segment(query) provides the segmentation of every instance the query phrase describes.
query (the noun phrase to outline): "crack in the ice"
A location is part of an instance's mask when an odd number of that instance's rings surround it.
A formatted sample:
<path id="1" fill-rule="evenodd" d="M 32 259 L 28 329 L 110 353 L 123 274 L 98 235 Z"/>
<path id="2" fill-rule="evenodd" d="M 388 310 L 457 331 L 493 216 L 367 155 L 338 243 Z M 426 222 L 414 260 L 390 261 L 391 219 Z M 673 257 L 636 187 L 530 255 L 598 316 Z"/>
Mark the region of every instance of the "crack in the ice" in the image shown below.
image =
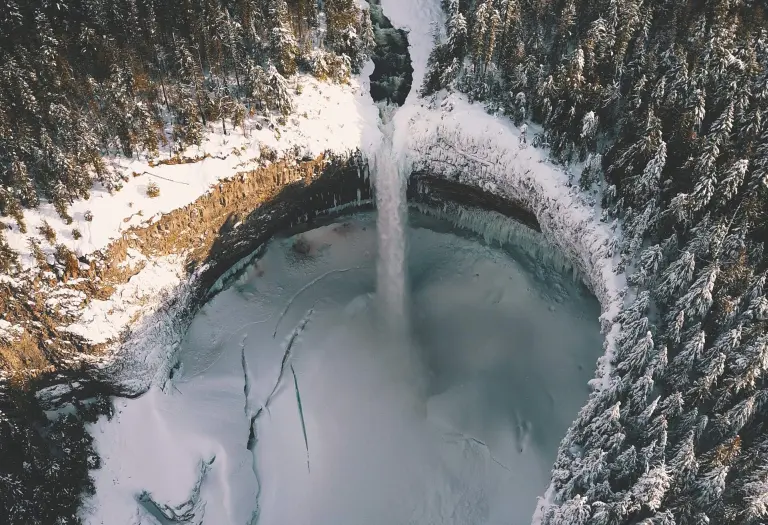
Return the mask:
<path id="1" fill-rule="evenodd" d="M 193 520 L 202 522 L 205 512 L 205 503 L 200 500 L 200 493 L 207 474 L 216 458 L 214 455 L 210 460 L 200 462 L 200 473 L 188 500 L 176 506 L 171 506 L 154 500 L 151 493 L 147 491 L 143 491 L 137 496 L 137 500 L 149 514 L 153 516 L 157 521 L 163 525 L 169 525 L 185 523 L 189 523 Z"/>
<path id="2" fill-rule="evenodd" d="M 260 407 L 255 414 L 251 414 L 252 408 L 250 399 L 250 395 L 252 382 L 245 351 L 247 337 L 247 333 L 243 338 L 241 345 L 241 363 L 243 372 L 244 382 L 243 391 L 245 400 L 244 405 L 245 416 L 249 418 L 249 433 L 246 447 L 252 456 L 252 469 L 256 483 L 256 496 L 255 494 L 256 507 L 253 511 L 250 523 L 253 524 L 257 523 L 260 511 L 259 504 L 259 500 L 261 489 L 261 485 L 258 471 L 256 461 L 255 447 L 257 442 L 255 427 L 256 420 L 264 408 Z"/>
<path id="3" fill-rule="evenodd" d="M 259 500 L 261 492 L 261 483 L 256 461 L 256 447 L 258 440 L 256 425 L 261 416 L 268 408 L 282 381 L 286 368 L 292 355 L 291 351 L 299 336 L 307 326 L 314 312 L 314 307 L 309 309 L 287 340 L 278 376 L 273 389 L 259 408 L 251 415 L 252 409 L 250 395 L 252 382 L 245 352 L 245 343 L 247 335 L 243 338 L 241 349 L 241 361 L 244 379 L 245 414 L 249 419 L 249 432 L 246 447 L 252 455 L 252 468 L 257 483 L 256 506 L 249 524 L 254 525 L 258 522 L 260 511 Z M 296 375 L 291 363 L 290 368 L 292 372 L 302 426 L 304 433 L 305 447 L 307 451 L 307 463 L 309 471 L 309 456 L 306 431 Z"/>
<path id="4" fill-rule="evenodd" d="M 246 356 L 245 350 L 247 338 L 247 333 L 241 343 L 241 363 L 243 372 L 244 380 L 243 392 L 245 401 L 244 404 L 244 412 L 247 417 L 254 418 L 251 414 L 252 410 L 250 399 L 251 385 L 251 378 Z"/>
<path id="5" fill-rule="evenodd" d="M 307 433 L 306 428 L 302 405 L 300 393 L 297 378 L 297 376 L 292 363 L 290 366 L 293 376 L 298 410 L 302 427 L 303 435 L 305 446 L 307 458 L 307 462 L 308 472 L 310 472 L 310 459 L 309 454 Z"/>
<path id="6" fill-rule="evenodd" d="M 349 271 L 367 268 L 364 266 L 356 266 L 354 267 L 331 270 L 317 277 L 305 285 L 292 296 L 281 313 L 277 321 L 273 335 L 273 339 L 276 335 L 282 320 L 287 313 L 293 303 L 298 297 L 301 294 L 328 276 L 339 273 L 345 273 Z"/>
<path id="7" fill-rule="evenodd" d="M 285 373 L 286 367 L 291 356 L 291 351 L 296 340 L 303 331 L 310 320 L 314 312 L 314 307 L 311 307 L 293 331 L 289 337 L 285 346 L 284 354 L 281 363 L 279 374 L 276 382 L 272 390 L 268 396 L 264 404 L 264 408 L 268 409 L 269 405 L 279 386 Z"/>
<path id="8" fill-rule="evenodd" d="M 505 470 L 511 473 L 512 471 L 511 469 L 499 461 L 493 454 L 489 446 L 484 442 L 472 436 L 463 433 L 456 430 L 451 430 L 453 431 L 446 432 L 446 434 L 456 436 L 468 442 L 477 444 L 484 448 L 487 452 L 490 459 L 499 466 Z"/>

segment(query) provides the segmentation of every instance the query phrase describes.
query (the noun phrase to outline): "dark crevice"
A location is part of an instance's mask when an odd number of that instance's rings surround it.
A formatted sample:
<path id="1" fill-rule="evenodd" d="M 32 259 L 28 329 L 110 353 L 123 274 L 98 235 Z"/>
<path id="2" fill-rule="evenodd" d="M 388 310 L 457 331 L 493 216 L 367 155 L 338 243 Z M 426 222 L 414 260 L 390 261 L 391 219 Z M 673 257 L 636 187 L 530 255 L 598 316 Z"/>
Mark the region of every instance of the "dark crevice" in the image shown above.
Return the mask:
<path id="1" fill-rule="evenodd" d="M 310 470 L 310 460 L 308 444 L 308 440 L 305 421 L 303 409 L 300 392 L 298 384 L 298 379 L 292 363 L 290 367 L 293 376 L 294 386 L 297 404 L 298 411 L 301 423 L 307 459 L 307 463 L 308 473 Z"/>
<path id="2" fill-rule="evenodd" d="M 199 467 L 200 471 L 197 482 L 193 488 L 188 500 L 174 507 L 158 502 L 154 500 L 151 493 L 145 491 L 137 496 L 137 500 L 144 508 L 149 513 L 162 525 L 171 525 L 193 523 L 197 523 L 201 522 L 204 515 L 204 505 L 200 501 L 200 493 L 202 485 L 211 466 L 215 460 L 215 456 L 209 460 L 201 462 Z"/>
<path id="3" fill-rule="evenodd" d="M 375 66 L 374 70 L 370 77 L 370 91 L 374 102 L 385 101 L 401 106 L 405 101 L 411 89 L 413 80 L 413 69 L 408 48 L 407 32 L 393 27 L 390 21 L 384 14 L 379 0 L 370 0 L 370 11 L 376 44 L 372 58 Z"/>
<path id="4" fill-rule="evenodd" d="M 308 323 L 314 311 L 311 307 L 290 335 L 286 344 L 284 354 L 281 363 L 279 374 L 276 382 L 271 392 L 265 401 L 264 406 L 267 407 L 275 394 L 281 382 L 291 355 L 291 351 L 295 342 Z"/>
<path id="5" fill-rule="evenodd" d="M 470 185 L 425 173 L 414 173 L 410 178 L 407 193 L 408 202 L 416 202 L 439 209 L 445 203 L 452 202 L 470 208 L 478 208 L 483 210 L 496 212 L 521 223 L 537 232 L 541 232 L 541 228 L 535 214 L 524 206 L 509 198 L 500 196 Z"/>

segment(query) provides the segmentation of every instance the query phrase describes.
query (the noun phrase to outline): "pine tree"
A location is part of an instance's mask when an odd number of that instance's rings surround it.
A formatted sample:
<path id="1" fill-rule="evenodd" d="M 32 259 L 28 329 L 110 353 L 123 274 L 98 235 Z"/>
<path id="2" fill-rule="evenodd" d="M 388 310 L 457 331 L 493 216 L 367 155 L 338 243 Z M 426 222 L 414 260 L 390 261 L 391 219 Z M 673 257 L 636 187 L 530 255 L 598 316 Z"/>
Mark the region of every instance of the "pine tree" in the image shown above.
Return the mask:
<path id="1" fill-rule="evenodd" d="M 742 486 L 740 498 L 742 505 L 738 508 L 738 512 L 742 515 L 744 520 L 748 523 L 755 522 L 768 518 L 768 469 L 764 466 L 750 476 L 748 481 Z"/>
<path id="2" fill-rule="evenodd" d="M 327 23 L 326 45 L 335 52 L 342 55 L 346 55 L 349 59 L 354 71 L 358 71 L 367 56 L 368 46 L 370 42 L 361 30 L 361 20 L 363 16 L 354 0 L 325 0 L 324 5 L 326 13 Z"/>
<path id="3" fill-rule="evenodd" d="M 285 115 L 289 114 L 293 108 L 292 98 L 288 84 L 286 80 L 274 66 L 270 65 L 268 68 L 264 77 L 265 83 L 264 95 L 267 107 Z"/>
<path id="4" fill-rule="evenodd" d="M 271 0 L 271 4 L 269 10 L 270 16 L 274 21 L 274 27 L 271 28 L 269 44 L 271 55 L 278 70 L 283 75 L 291 75 L 295 73 L 297 67 L 296 60 L 299 49 L 290 27 L 288 8 L 285 0 Z"/>
<path id="5" fill-rule="evenodd" d="M 660 509 L 664 498 L 670 487 L 670 476 L 667 468 L 663 463 L 648 470 L 638 481 L 632 488 L 633 505 L 639 508 L 646 508 L 653 512 Z"/>

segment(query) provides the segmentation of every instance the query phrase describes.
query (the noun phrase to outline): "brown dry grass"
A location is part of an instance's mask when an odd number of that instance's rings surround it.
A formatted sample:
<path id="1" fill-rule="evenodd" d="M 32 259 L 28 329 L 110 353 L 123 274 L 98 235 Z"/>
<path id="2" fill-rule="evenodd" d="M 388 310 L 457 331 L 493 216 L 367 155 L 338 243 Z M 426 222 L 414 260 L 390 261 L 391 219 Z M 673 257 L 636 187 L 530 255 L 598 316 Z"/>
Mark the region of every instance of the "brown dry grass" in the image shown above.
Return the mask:
<path id="1" fill-rule="evenodd" d="M 207 153 L 203 155 L 197 155 L 193 157 L 184 157 L 177 155 L 174 156 L 169 159 L 156 160 L 152 160 L 148 163 L 150 167 L 154 167 L 162 165 L 172 165 L 187 164 L 199 162 L 207 158 L 213 158 L 209 153 Z"/>
<path id="2" fill-rule="evenodd" d="M 43 353 L 37 340 L 29 332 L 24 332 L 20 339 L 11 343 L 0 343 L 0 369 L 14 373 L 18 373 L 24 370 L 45 368 L 49 363 L 46 357 Z"/>

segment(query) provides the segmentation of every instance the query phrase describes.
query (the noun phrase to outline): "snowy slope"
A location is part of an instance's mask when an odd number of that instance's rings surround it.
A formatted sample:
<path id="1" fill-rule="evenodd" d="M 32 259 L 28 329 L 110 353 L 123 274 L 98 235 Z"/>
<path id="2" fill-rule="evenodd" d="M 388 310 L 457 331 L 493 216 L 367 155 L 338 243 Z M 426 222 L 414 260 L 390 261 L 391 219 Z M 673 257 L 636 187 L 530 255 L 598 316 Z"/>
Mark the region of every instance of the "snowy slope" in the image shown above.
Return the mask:
<path id="1" fill-rule="evenodd" d="M 127 180 L 121 190 L 111 194 L 95 184 L 89 199 L 74 201 L 69 210 L 74 222 L 68 225 L 60 218 L 50 203 L 42 203 L 38 208 L 24 211 L 27 232 L 22 234 L 12 217 L 0 217 L 0 224 L 11 247 L 20 254 L 20 260 L 25 273 L 16 279 L 33 278 L 38 268 L 28 241 L 35 239 L 50 262 L 55 250 L 54 244 L 63 244 L 80 257 L 104 248 L 130 228 L 154 223 L 161 215 L 186 206 L 208 192 L 217 182 L 258 166 L 261 146 L 268 146 L 281 153 L 296 149 L 303 155 L 316 156 L 327 150 L 343 153 L 358 149 L 370 151 L 379 140 L 378 111 L 370 98 L 368 77 L 374 67 L 370 62 L 359 76 L 351 79 L 348 85 L 323 83 L 302 74 L 290 85 L 301 86 L 301 93 L 295 96 L 295 111 L 282 126 L 259 117 L 246 121 L 245 129 L 228 127 L 228 135 L 223 135 L 220 122 L 209 124 L 209 132 L 201 146 L 189 148 L 181 156 L 207 158 L 195 163 L 151 166 L 147 158 L 134 159 L 118 158 L 108 159 Z M 156 311 L 167 295 L 175 293 L 185 278 L 184 258 L 172 256 L 150 261 L 142 253 L 132 253 L 123 264 L 143 268 L 108 299 L 90 301 L 84 309 L 80 303 L 71 302 L 47 306 L 63 307 L 75 321 L 58 329 L 79 335 L 94 345 L 114 341 L 119 334 L 146 314 Z M 0 319 L 0 342 L 11 343 L 23 334 L 25 327 Z M 71 293 L 68 287 L 54 278 L 37 291 L 54 295 Z M 56 233 L 55 243 L 49 243 L 37 229 L 46 221 Z M 146 194 L 149 183 L 157 184 L 161 195 L 152 199 Z M 73 229 L 79 230 L 83 237 L 75 239 Z M 86 220 L 86 211 L 93 215 L 92 221 Z"/>
<path id="2" fill-rule="evenodd" d="M 6 237 L 11 248 L 20 253 L 23 268 L 33 268 L 36 263 L 30 252 L 28 238 L 37 238 L 45 252 L 52 253 L 53 249 L 37 230 L 44 220 L 57 232 L 56 242 L 64 244 L 79 256 L 105 247 L 130 227 L 153 222 L 153 218 L 192 203 L 219 181 L 256 166 L 261 145 L 268 145 L 281 153 L 298 146 L 299 151 L 315 156 L 327 150 L 343 152 L 358 148 L 367 149 L 380 138 L 376 124 L 378 113 L 369 96 L 368 78 L 373 67 L 372 62 L 360 76 L 352 79 L 349 85 L 322 83 L 310 76 L 300 74 L 290 85 L 301 85 L 301 94 L 295 96 L 295 110 L 283 127 L 275 123 L 275 130 L 270 130 L 269 123 L 259 117 L 246 122 L 245 129 L 228 127 L 228 135 L 223 135 L 220 121 L 209 123 L 209 132 L 201 146 L 188 148 L 182 155 L 190 157 L 211 155 L 203 161 L 187 164 L 150 166 L 147 159 L 112 158 L 107 160 L 128 178 L 122 189 L 111 194 L 96 184 L 89 199 L 75 201 L 68 211 L 75 221 L 67 226 L 50 203 L 43 203 L 38 208 L 23 211 L 28 233 L 22 233 L 11 217 L 0 218 L 0 226 L 6 227 Z M 150 181 L 156 183 L 161 191 L 158 197 L 150 198 L 145 194 Z M 71 231 L 77 227 L 83 236 L 75 240 Z M 93 214 L 93 222 L 85 221 L 86 210 Z"/>

